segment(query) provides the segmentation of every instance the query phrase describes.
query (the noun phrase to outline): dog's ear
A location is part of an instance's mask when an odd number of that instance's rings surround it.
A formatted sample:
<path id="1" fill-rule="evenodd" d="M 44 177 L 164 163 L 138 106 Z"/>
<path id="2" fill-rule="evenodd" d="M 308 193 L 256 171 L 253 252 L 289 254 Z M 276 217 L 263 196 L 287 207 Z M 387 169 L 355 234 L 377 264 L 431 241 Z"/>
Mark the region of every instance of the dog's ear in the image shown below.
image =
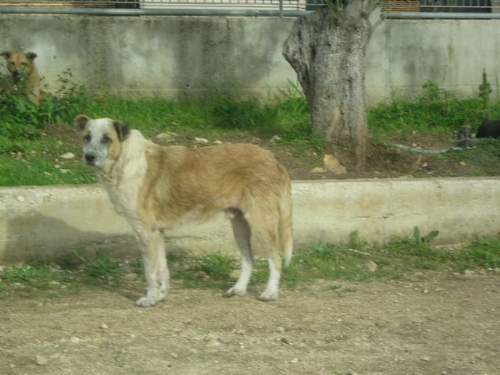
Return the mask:
<path id="1" fill-rule="evenodd" d="M 73 125 L 76 131 L 79 132 L 83 131 L 88 122 L 91 120 L 88 116 L 84 115 L 79 115 L 74 119 L 73 124 Z"/>
<path id="2" fill-rule="evenodd" d="M 37 57 L 37 54 L 33 52 L 26 52 L 25 54 L 28 59 L 32 61 Z"/>
<path id="3" fill-rule="evenodd" d="M 0 53 L 0 56 L 2 56 L 6 59 L 11 58 L 9 57 L 13 54 L 12 53 L 11 51 L 4 51 Z"/>
<path id="4" fill-rule="evenodd" d="M 119 139 L 121 141 L 125 140 L 128 136 L 130 132 L 130 128 L 129 128 L 128 124 L 125 123 L 120 121 L 114 120 L 113 123 L 113 125 L 115 129 Z"/>

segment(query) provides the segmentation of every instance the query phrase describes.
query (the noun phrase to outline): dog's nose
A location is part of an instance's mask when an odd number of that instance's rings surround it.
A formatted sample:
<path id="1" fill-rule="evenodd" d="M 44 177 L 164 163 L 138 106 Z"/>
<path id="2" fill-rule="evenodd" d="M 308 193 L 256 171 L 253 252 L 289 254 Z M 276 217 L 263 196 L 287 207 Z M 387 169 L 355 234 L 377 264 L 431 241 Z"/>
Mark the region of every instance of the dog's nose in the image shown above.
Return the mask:
<path id="1" fill-rule="evenodd" d="M 95 160 L 95 155 L 91 154 L 85 154 L 85 162 L 88 164 L 93 164 Z"/>

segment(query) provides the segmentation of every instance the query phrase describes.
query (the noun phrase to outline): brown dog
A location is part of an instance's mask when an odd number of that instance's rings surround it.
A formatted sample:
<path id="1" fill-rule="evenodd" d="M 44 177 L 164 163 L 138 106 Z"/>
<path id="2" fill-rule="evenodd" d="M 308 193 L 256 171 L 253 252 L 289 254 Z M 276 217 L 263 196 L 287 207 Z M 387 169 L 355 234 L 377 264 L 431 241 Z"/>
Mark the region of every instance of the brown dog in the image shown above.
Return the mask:
<path id="1" fill-rule="evenodd" d="M 226 292 L 226 296 L 245 295 L 253 266 L 253 252 L 257 249 L 265 252 L 268 258 L 270 275 L 266 288 L 260 296 L 260 300 L 273 300 L 277 298 L 281 271 L 281 252 L 285 257 L 285 266 L 290 262 L 292 250 L 291 183 L 287 172 L 271 153 L 257 146 L 245 144 L 232 144 L 191 149 L 183 146 L 160 146 L 145 139 L 138 130 L 130 130 L 124 122 L 108 119 L 92 119 L 80 114 L 73 123 L 83 140 L 83 158 L 85 163 L 95 168 L 117 211 L 128 220 L 138 237 L 142 252 L 147 283 L 147 295 L 136 302 L 137 306 L 152 306 L 166 297 L 169 278 L 166 257 L 164 236 L 171 229 L 179 225 L 201 222 L 221 212 L 231 221 L 234 235 L 241 254 L 241 274 L 235 285 Z"/>
<path id="2" fill-rule="evenodd" d="M 24 96 L 34 103 L 36 104 L 40 104 L 44 97 L 45 93 L 41 88 L 41 80 L 36 66 L 34 60 L 37 56 L 37 54 L 32 52 L 19 52 L 3 51 L 0 55 L 4 57 L 7 63 L 7 68 L 11 75 L 14 86 L 20 90 Z"/>

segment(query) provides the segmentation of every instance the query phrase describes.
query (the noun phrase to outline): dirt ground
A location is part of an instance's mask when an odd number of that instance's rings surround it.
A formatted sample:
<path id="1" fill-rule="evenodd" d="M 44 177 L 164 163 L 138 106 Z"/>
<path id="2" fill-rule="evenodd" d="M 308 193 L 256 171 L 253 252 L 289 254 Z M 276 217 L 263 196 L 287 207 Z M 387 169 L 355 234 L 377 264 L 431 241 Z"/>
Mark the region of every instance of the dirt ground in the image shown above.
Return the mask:
<path id="1" fill-rule="evenodd" d="M 246 297 L 223 298 L 218 291 L 179 288 L 174 284 L 166 301 L 152 308 L 136 308 L 132 301 L 141 294 L 140 288 L 111 290 L 107 289 L 87 290 L 74 294 L 66 292 L 52 298 L 24 298 L 11 294 L 0 298 L 0 374 L 177 374 L 181 375 L 218 374 L 284 374 L 399 375 L 403 374 L 440 375 L 494 375 L 500 373 L 500 275 L 435 273 L 431 274 L 417 273 L 402 281 L 380 281 L 369 283 L 359 283 L 321 281 L 295 290 L 283 289 L 279 300 L 267 303 L 256 300 L 257 290 L 252 289 Z"/>

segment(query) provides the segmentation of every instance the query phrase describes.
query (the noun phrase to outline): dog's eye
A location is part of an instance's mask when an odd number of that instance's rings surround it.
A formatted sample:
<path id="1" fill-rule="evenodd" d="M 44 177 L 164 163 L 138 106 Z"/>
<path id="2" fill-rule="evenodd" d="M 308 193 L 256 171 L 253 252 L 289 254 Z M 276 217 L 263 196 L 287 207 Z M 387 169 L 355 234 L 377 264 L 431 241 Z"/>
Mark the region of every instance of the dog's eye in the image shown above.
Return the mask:
<path id="1" fill-rule="evenodd" d="M 84 141 L 88 143 L 89 141 L 90 143 L 91 137 L 90 133 L 88 134 L 83 137 Z"/>
<path id="2" fill-rule="evenodd" d="M 112 139 L 107 135 L 104 135 L 101 140 L 102 145 L 103 144 L 106 144 L 111 143 Z"/>

